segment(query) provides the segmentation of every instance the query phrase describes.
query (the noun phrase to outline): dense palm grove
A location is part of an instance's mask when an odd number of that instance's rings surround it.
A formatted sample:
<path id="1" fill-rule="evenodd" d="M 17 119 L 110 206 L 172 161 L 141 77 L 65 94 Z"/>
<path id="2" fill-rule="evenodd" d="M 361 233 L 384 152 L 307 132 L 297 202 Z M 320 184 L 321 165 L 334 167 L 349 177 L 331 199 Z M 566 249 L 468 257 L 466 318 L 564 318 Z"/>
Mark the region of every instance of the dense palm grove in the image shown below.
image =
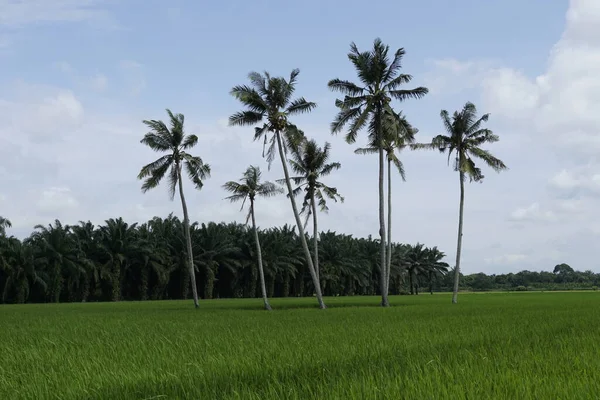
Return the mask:
<path id="1" fill-rule="evenodd" d="M 27 302 L 105 301 L 191 298 L 191 291 L 186 256 L 186 241 L 182 221 L 171 215 L 164 219 L 157 217 L 141 225 L 129 224 L 120 218 L 107 220 L 104 225 L 95 226 L 87 222 L 72 226 L 64 225 L 57 221 L 47 226 L 38 226 L 31 236 L 22 241 L 5 235 L 0 238 L 0 256 L 3 267 L 0 271 L 0 284 L 3 302 Z M 200 296 L 205 299 L 231 297 L 260 297 L 260 292 L 253 233 L 245 224 L 206 223 L 190 225 L 197 282 Z M 378 241 L 370 238 L 362 239 L 333 232 L 322 232 L 319 239 L 320 281 L 324 295 L 378 294 Z M 314 291 L 297 232 L 289 226 L 259 230 L 267 293 L 268 297 L 312 295 Z M 392 262 L 391 293 L 401 293 L 407 291 L 412 280 L 415 293 L 422 287 L 426 290 L 439 289 L 442 282 L 441 277 L 448 265 L 440 261 L 445 255 L 435 248 L 394 244 L 395 250 Z"/>
<path id="2" fill-rule="evenodd" d="M 186 260 L 186 243 L 182 222 L 176 217 L 171 215 L 164 219 L 157 217 L 141 225 L 129 224 L 120 218 L 107 220 L 104 225 L 95 226 L 88 222 L 72 226 L 62 225 L 58 220 L 47 226 L 38 226 L 32 235 L 23 241 L 3 234 L 0 238 L 0 287 L 4 303 L 181 299 L 191 298 L 191 292 Z M 246 297 L 261 297 L 252 229 L 243 224 L 208 223 L 190 225 L 199 295 L 203 298 Z M 320 280 L 324 296 L 379 294 L 379 240 L 370 238 L 358 238 L 333 232 L 321 232 L 319 242 Z M 259 230 L 267 293 L 268 297 L 311 296 L 314 291 L 297 232 L 289 226 Z M 442 260 L 444 254 L 435 247 L 429 248 L 422 245 L 393 244 L 390 292 L 395 295 L 452 289 L 453 276 L 445 273 L 448 267 Z M 473 274 L 462 277 L 462 288 L 474 290 L 504 289 L 508 290 L 593 288 L 600 285 L 600 274 L 575 271 L 566 264 L 560 264 L 551 272 L 523 272 L 500 275 Z"/>

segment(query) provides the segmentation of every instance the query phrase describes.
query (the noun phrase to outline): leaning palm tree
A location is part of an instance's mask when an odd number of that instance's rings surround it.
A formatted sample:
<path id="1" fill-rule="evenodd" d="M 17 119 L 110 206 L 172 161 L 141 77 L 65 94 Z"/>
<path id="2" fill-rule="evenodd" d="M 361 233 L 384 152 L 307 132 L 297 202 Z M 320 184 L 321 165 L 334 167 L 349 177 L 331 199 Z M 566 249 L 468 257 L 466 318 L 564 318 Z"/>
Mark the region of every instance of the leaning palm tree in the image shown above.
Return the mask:
<path id="1" fill-rule="evenodd" d="M 229 121 L 229 126 L 242 126 L 263 124 L 255 127 L 254 140 L 263 139 L 266 146 L 269 142 L 266 157 L 270 167 L 276 153 L 279 153 L 290 200 L 298 231 L 320 308 L 325 309 L 320 286 L 312 260 L 294 196 L 288 169 L 286 153 L 289 144 L 295 142 L 302 133 L 296 126 L 289 121 L 289 117 L 303 113 L 308 113 L 316 107 L 315 103 L 309 102 L 302 97 L 292 99 L 296 86 L 299 69 L 294 69 L 291 73 L 289 81 L 282 77 L 272 77 L 267 71 L 263 74 L 252 72 L 248 75 L 251 86 L 239 85 L 232 88 L 231 94 L 247 108 L 230 116 Z M 271 134 L 270 141 L 267 137 Z"/>
<path id="2" fill-rule="evenodd" d="M 226 198 L 232 202 L 242 201 L 242 210 L 246 200 L 249 200 L 250 206 L 248 214 L 246 218 L 246 225 L 251 217 L 258 261 L 259 274 L 264 305 L 265 310 L 272 310 L 268 301 L 264 273 L 262 255 L 258 232 L 256 224 L 255 213 L 255 203 L 256 197 L 271 197 L 284 192 L 283 189 L 270 182 L 261 182 L 261 172 L 258 166 L 250 166 L 244 173 L 242 179 L 238 182 L 232 181 L 226 182 L 222 187 L 233 195 Z"/>
<path id="3" fill-rule="evenodd" d="M 182 167 L 184 167 L 195 188 L 200 190 L 203 186 L 203 180 L 210 176 L 210 166 L 197 156 L 193 156 L 186 152 L 197 144 L 199 138 L 193 134 L 185 134 L 184 129 L 184 114 L 174 114 L 168 108 L 167 111 L 170 118 L 170 128 L 161 120 L 146 120 L 142 122 L 151 129 L 144 137 L 141 142 L 156 152 L 169 152 L 155 161 L 144 166 L 138 175 L 138 179 L 145 179 L 141 189 L 144 193 L 153 188 L 157 187 L 168 171 L 169 177 L 169 193 L 172 201 L 174 197 L 177 186 L 178 187 L 184 216 L 184 230 L 187 247 L 188 265 L 195 307 L 199 308 L 190 232 L 190 224 L 187 207 L 183 190 Z"/>
<path id="4" fill-rule="evenodd" d="M 292 169 L 297 176 L 291 178 L 295 185 L 299 185 L 294 190 L 294 196 L 304 189 L 305 193 L 301 213 L 306 213 L 305 227 L 312 214 L 313 220 L 314 258 L 314 265 L 317 277 L 320 283 L 320 272 L 319 267 L 318 242 L 317 200 L 321 211 L 328 212 L 326 198 L 343 202 L 344 198 L 340 195 L 335 187 L 330 187 L 321 182 L 320 178 L 328 175 L 335 170 L 339 170 L 342 165 L 338 162 L 329 162 L 331 146 L 327 141 L 322 149 L 320 148 L 315 140 L 304 140 L 291 146 L 291 158 L 289 162 Z"/>
<path id="5" fill-rule="evenodd" d="M 385 117 L 386 112 L 392 112 L 390 103 L 393 98 L 400 101 L 422 98 L 428 93 L 428 89 L 424 87 L 419 87 L 412 89 L 399 89 L 402 85 L 408 83 L 412 80 L 412 76 L 398 73 L 401 67 L 402 59 L 405 53 L 403 48 L 397 49 L 392 60 L 388 58 L 389 47 L 378 38 L 374 40 L 373 50 L 361 52 L 353 42 L 348 57 L 356 69 L 360 83 L 356 84 L 346 80 L 336 79 L 329 81 L 328 85 L 331 90 L 340 92 L 345 95 L 343 100 L 336 100 L 336 105 L 340 110 L 331 125 L 331 130 L 334 134 L 340 132 L 345 126 L 350 125 L 345 139 L 349 143 L 354 143 L 360 130 L 366 126 L 369 133 L 369 141 L 377 146 L 379 154 L 379 217 L 381 244 L 381 271 L 380 284 L 382 299 L 382 306 L 389 306 L 386 283 L 387 272 L 386 263 L 386 247 L 384 191 L 384 153 L 383 140 L 389 119 Z"/>
<path id="6" fill-rule="evenodd" d="M 415 141 L 415 134 L 418 133 L 418 129 L 412 126 L 401 113 L 396 113 L 392 111 L 385 113 L 385 118 L 389 118 L 388 122 L 390 127 L 384 134 L 381 145 L 387 156 L 388 192 L 388 214 L 386 262 L 385 293 L 389 292 L 390 273 L 391 269 L 392 251 L 392 240 L 391 236 L 392 222 L 392 206 L 391 175 L 392 163 L 396 167 L 403 181 L 405 181 L 405 170 L 402 162 L 397 156 L 396 151 L 400 151 Z M 369 145 L 369 147 L 356 149 L 355 154 L 375 154 L 379 152 L 379 145 L 373 140 Z"/>
<path id="7" fill-rule="evenodd" d="M 447 110 L 442 110 L 440 115 L 448 135 L 439 135 L 433 138 L 430 145 L 416 145 L 416 147 L 424 147 L 436 149 L 443 153 L 448 151 L 448 164 L 453 153 L 455 154 L 454 163 L 454 170 L 459 172 L 460 194 L 459 217 L 456 262 L 454 273 L 454 282 L 452 303 L 457 303 L 460 272 L 460 262 L 462 242 L 464 198 L 464 187 L 465 177 L 469 177 L 470 181 L 481 182 L 484 177 L 480 168 L 475 165 L 474 159 L 479 159 L 497 172 L 507 169 L 506 165 L 499 159 L 480 147 L 484 144 L 497 142 L 500 138 L 490 130 L 480 126 L 489 119 L 489 113 L 477 118 L 477 111 L 474 104 L 467 102 L 460 112 L 455 111 L 451 119 Z"/>

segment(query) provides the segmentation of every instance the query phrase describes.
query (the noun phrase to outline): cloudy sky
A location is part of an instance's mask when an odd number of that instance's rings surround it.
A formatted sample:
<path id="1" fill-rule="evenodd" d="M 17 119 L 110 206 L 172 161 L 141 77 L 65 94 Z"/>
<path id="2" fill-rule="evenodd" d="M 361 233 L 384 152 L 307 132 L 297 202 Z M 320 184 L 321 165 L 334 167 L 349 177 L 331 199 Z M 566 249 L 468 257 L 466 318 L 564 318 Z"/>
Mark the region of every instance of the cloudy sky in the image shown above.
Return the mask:
<path id="1" fill-rule="evenodd" d="M 186 114 L 187 131 L 200 137 L 196 151 L 214 170 L 203 191 L 193 192 L 189 184 L 187 195 L 192 218 L 199 221 L 243 221 L 239 207 L 223 201 L 222 183 L 239 178 L 248 164 L 260 165 L 269 179 L 281 178 L 281 165 L 274 163 L 270 172 L 261 156 L 262 145 L 252 141 L 252 129 L 227 127 L 227 117 L 240 107 L 228 93 L 233 85 L 246 82 L 247 72 L 267 70 L 276 75 L 288 75 L 293 68 L 301 68 L 297 93 L 319 104 L 317 110 L 294 121 L 320 142 L 331 141 L 334 157 L 343 167 L 327 180 L 347 198 L 344 204 L 332 204 L 330 214 L 321 216 L 321 228 L 362 236 L 377 235 L 377 157 L 353 155 L 354 148 L 329 132 L 328 125 L 335 114 L 334 95 L 325 86 L 330 78 L 356 79 L 346 55 L 351 41 L 366 50 L 377 36 L 393 48 L 405 47 L 404 72 L 413 75 L 413 86 L 427 85 L 431 93 L 423 99 L 396 104 L 420 130 L 420 142 L 441 132 L 440 109 L 455 110 L 472 100 L 482 113 L 491 113 L 488 125 L 502 140 L 488 148 L 511 168 L 500 175 L 488 170 L 484 183 L 467 185 L 463 256 L 464 272 L 500 272 L 549 269 L 563 261 L 578 269 L 600 271 L 594 246 L 600 238 L 600 83 L 600 3 L 596 0 L 489 0 L 422 0 L 409 2 L 377 1 L 385 11 L 369 16 L 360 0 L 290 2 L 229 0 L 225 1 L 87 0 L 0 0 L 0 214 L 13 220 L 12 235 L 26 237 L 36 223 L 47 224 L 58 218 L 66 224 L 88 219 L 96 223 L 119 215 L 130 221 L 144 221 L 155 215 L 181 214 L 180 202 L 169 200 L 166 187 L 142 195 L 136 176 L 141 166 L 158 157 L 138 142 L 146 131 L 141 119 L 166 119 L 165 107 Z M 457 174 L 447 165 L 445 157 L 434 152 L 403 153 L 408 182 L 395 177 L 393 238 L 397 241 L 438 245 L 454 263 L 459 191 Z M 293 222 L 288 200 L 283 197 L 260 202 L 257 219 L 263 227 Z"/>

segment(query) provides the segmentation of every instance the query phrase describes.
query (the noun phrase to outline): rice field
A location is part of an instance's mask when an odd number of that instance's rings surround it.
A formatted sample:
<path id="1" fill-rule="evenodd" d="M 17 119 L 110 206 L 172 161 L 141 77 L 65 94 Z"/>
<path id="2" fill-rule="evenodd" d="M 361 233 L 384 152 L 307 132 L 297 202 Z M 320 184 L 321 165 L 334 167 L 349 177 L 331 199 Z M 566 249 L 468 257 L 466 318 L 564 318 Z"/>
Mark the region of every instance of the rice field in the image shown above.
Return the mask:
<path id="1" fill-rule="evenodd" d="M 448 294 L 391 297 L 393 308 L 381 309 L 375 297 L 328 298 L 329 310 L 316 310 L 314 299 L 272 299 L 274 311 L 270 313 L 260 310 L 261 300 L 218 300 L 201 302 L 201 309 L 195 311 L 191 301 L 98 303 L 47 305 L 0 306 L 0 399 L 359 399 L 600 399 L 600 292 L 576 292 L 572 293 L 498 293 L 479 295 L 462 294 L 457 305 L 452 305 Z"/>

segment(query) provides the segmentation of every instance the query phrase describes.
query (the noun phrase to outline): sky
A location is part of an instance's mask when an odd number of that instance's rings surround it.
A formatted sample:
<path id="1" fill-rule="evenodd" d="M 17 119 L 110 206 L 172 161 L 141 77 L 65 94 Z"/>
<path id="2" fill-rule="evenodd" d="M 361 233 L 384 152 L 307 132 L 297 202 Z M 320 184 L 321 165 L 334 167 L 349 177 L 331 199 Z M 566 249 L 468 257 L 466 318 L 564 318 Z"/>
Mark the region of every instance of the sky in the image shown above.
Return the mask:
<path id="1" fill-rule="evenodd" d="M 600 272 L 595 245 L 600 238 L 600 106 L 600 4 L 597 0 L 450 0 L 374 1 L 367 10 L 364 1 L 306 1 L 178 0 L 0 0 L 0 214 L 12 220 L 11 234 L 25 238 L 36 224 L 49 224 L 57 218 L 70 225 L 86 219 L 98 224 L 119 215 L 131 222 L 143 222 L 157 215 L 182 214 L 179 200 L 170 201 L 166 185 L 142 195 L 137 175 L 141 167 L 159 156 L 139 143 L 146 131 L 142 119 L 167 119 L 165 107 L 186 115 L 186 131 L 200 136 L 194 152 L 212 167 L 212 176 L 198 192 L 187 182 L 186 195 L 192 221 L 243 221 L 246 214 L 224 200 L 223 182 L 239 179 L 250 163 L 261 167 L 267 180 L 282 178 L 281 164 L 274 163 L 268 171 L 261 144 L 252 141 L 253 128 L 227 127 L 228 116 L 242 108 L 228 93 L 232 86 L 246 83 L 250 70 L 288 76 L 293 68 L 301 69 L 296 94 L 319 104 L 316 110 L 293 120 L 311 138 L 332 144 L 332 159 L 343 165 L 325 181 L 345 196 L 345 203 L 331 203 L 329 214 L 320 214 L 320 228 L 364 237 L 378 234 L 377 157 L 354 155 L 354 149 L 366 143 L 364 133 L 355 146 L 329 131 L 337 95 L 326 87 L 331 78 L 357 80 L 347 55 L 351 41 L 366 51 L 377 36 L 393 49 L 406 48 L 402 72 L 414 76 L 407 88 L 425 86 L 431 90 L 425 98 L 395 104 L 419 130 L 418 142 L 426 142 L 443 131 L 439 110 L 455 111 L 471 100 L 481 113 L 491 113 L 488 125 L 501 139 L 487 148 L 506 163 L 510 170 L 498 174 L 484 167 L 485 181 L 466 185 L 462 272 L 506 273 L 524 270 L 549 270 L 564 261 L 576 269 Z M 403 151 L 407 182 L 394 175 L 393 202 L 393 241 L 439 247 L 454 266 L 459 196 L 458 176 L 439 152 Z M 262 228 L 293 222 L 289 200 L 282 196 L 257 203 L 257 222 Z"/>

